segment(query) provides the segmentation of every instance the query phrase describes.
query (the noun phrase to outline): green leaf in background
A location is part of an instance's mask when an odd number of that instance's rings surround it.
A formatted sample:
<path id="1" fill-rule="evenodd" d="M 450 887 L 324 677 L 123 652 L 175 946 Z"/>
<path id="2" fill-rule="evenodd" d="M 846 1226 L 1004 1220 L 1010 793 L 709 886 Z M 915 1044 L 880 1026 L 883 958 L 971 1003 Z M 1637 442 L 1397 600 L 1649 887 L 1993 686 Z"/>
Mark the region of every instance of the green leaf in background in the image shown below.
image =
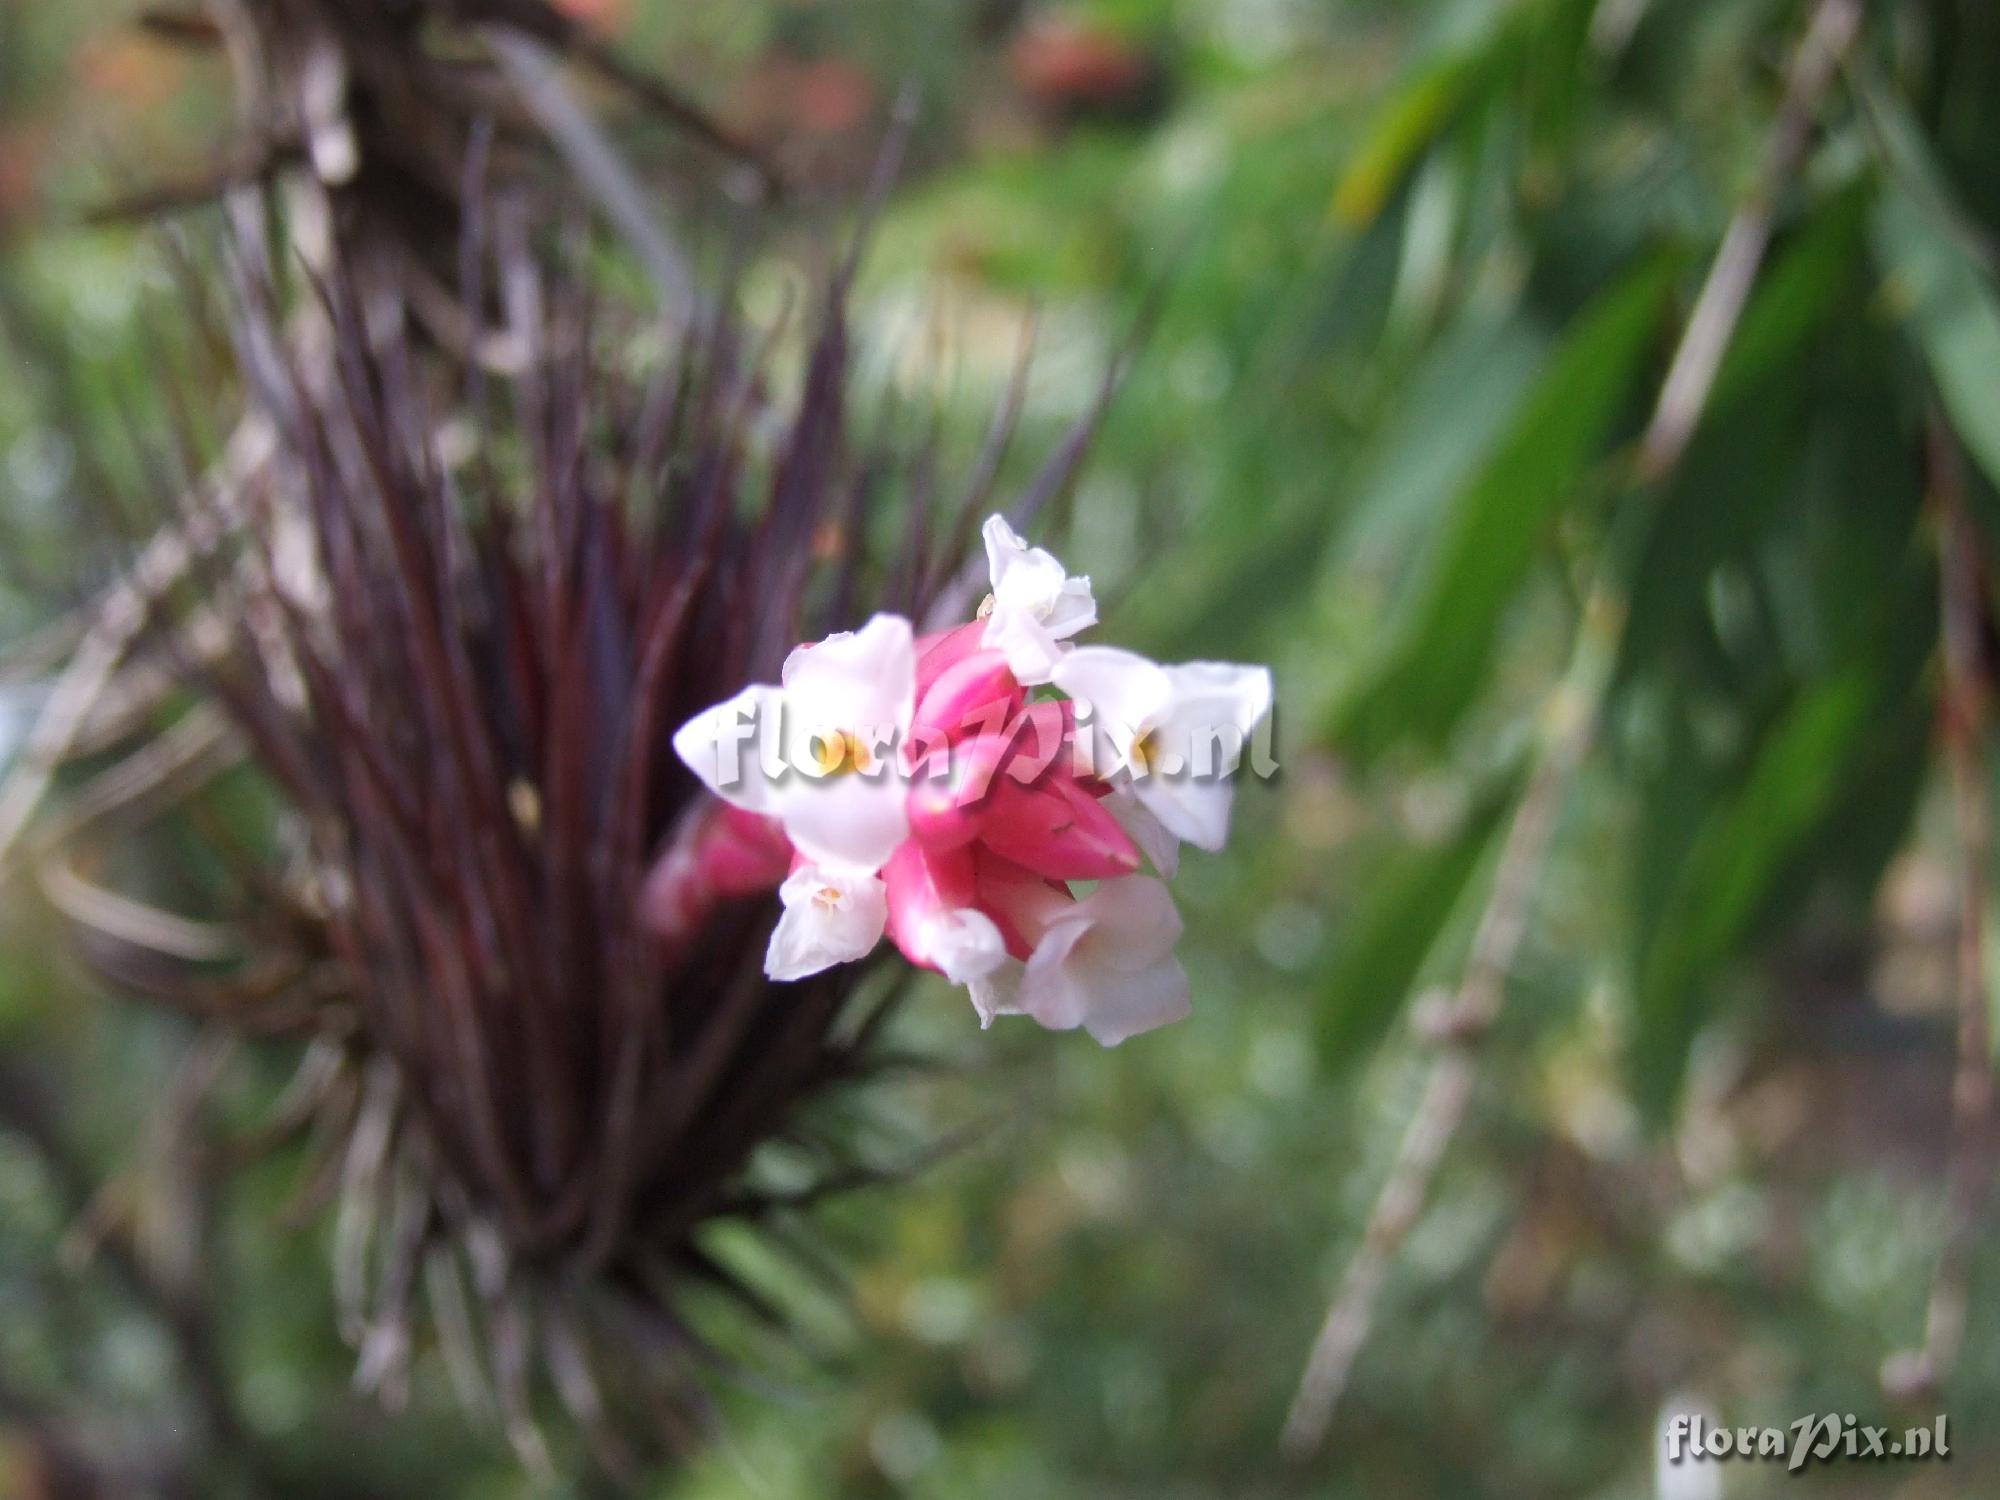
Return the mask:
<path id="1" fill-rule="evenodd" d="M 1664 1121 L 1677 1098 L 1693 1039 L 1709 1011 L 1700 986 L 1750 929 L 1792 853 L 1811 834 L 1847 782 L 1847 774 L 1880 705 L 1880 689 L 1873 670 L 1858 668 L 1829 678 L 1804 692 L 1761 745 L 1740 788 L 1713 807 L 1695 836 L 1677 884 L 1653 923 L 1656 940 L 1642 960 L 1630 1062 L 1635 1096 L 1650 1120 Z"/>
<path id="2" fill-rule="evenodd" d="M 1863 180 L 1821 202 L 1810 216 L 1780 243 L 1758 281 L 1719 370 L 1710 398 L 1711 412 L 1761 394 L 1762 383 L 1773 374 L 1789 380 L 1788 362 L 1797 358 L 1807 340 L 1849 309 L 1875 184 Z"/>
<path id="3" fill-rule="evenodd" d="M 1878 243 L 1909 329 L 1931 370 L 1954 430 L 1991 481 L 2000 483 L 2000 335 L 2000 301 L 1961 248 L 1906 190 L 1892 186 L 1884 195 L 1875 221 Z"/>
<path id="4" fill-rule="evenodd" d="M 1337 186 L 1328 211 L 1336 223 L 1350 229 L 1364 228 L 1375 221 L 1418 155 L 1443 132 L 1493 64 L 1490 49 L 1476 46 L 1432 61 L 1394 94 L 1369 128 Z"/>
<path id="5" fill-rule="evenodd" d="M 1384 1036 L 1407 1001 L 1427 959 L 1476 876 L 1486 866 L 1518 792 L 1521 777 L 1511 773 L 1479 800 L 1454 835 L 1436 846 L 1403 852 L 1383 871 L 1349 921 L 1331 959 L 1321 991 L 1316 1036 L 1321 1063 L 1332 1072 L 1360 1062 Z"/>
<path id="6" fill-rule="evenodd" d="M 1629 682 L 1620 688 L 1637 714 L 1625 756 L 1625 774 L 1640 788 L 1639 822 L 1631 837 L 1633 967 L 1639 981 L 1635 1071 L 1656 1120 L 1672 1105 L 1692 1037 L 1712 1011 L 1704 992 L 1722 966 L 1803 911 L 1809 898 L 1838 891 L 1863 910 L 1885 862 L 1904 841 L 1928 764 L 1930 715 L 1923 677 L 1935 645 L 1935 569 L 1919 528 L 1921 498 L 1879 334 L 1858 320 L 1836 321 L 1813 351 L 1810 374 L 1788 363 L 1789 382 L 1757 381 L 1701 435 L 1674 487 L 1634 593 Z M 1703 601 L 1723 578 L 1735 579 L 1756 622 L 1736 641 Z M 1856 716 L 1851 695 L 1865 690 L 1865 706 Z"/>
<path id="7" fill-rule="evenodd" d="M 1934 652 L 1938 621 L 1934 559 L 1920 531 L 1925 502 L 1922 468 L 1913 460 L 1918 449 L 1908 404 L 1897 401 L 1892 353 L 1870 329 L 1848 340 L 1837 356 L 1821 353 L 1822 370 L 1837 358 L 1847 367 L 1837 378 L 1816 381 L 1814 427 L 1796 475 L 1793 519 L 1778 545 L 1764 550 L 1764 572 L 1772 579 L 1789 669 L 1802 678 L 1866 656 L 1881 663 L 1889 686 L 1915 678 Z"/>
<path id="8" fill-rule="evenodd" d="M 1634 575 L 1616 679 L 1619 694 L 1657 675 L 1672 679 L 1693 672 L 1703 656 L 1713 650 L 1711 588 L 1723 568 L 1740 565 L 1771 531 L 1804 453 L 1803 392 L 1794 381 L 1792 389 L 1772 389 L 1769 401 L 1744 403 L 1710 415 L 1654 511 Z"/>
<path id="9" fill-rule="evenodd" d="M 1949 185 L 1911 120 L 1879 95 L 1870 102 L 1890 171 L 1872 222 L 1877 253 L 1889 282 L 1893 303 L 1929 367 L 1951 425 L 1990 481 L 2000 486 L 2000 300 L 1966 244 Z"/>
<path id="10" fill-rule="evenodd" d="M 1576 114 L 1582 74 L 1579 68 L 1593 6 L 1588 0 L 1518 0 L 1481 7 L 1475 34 L 1431 58 L 1393 92 L 1372 121 L 1337 185 L 1328 213 L 1337 224 L 1352 230 L 1374 223 L 1423 152 L 1440 138 L 1480 95 L 1523 76 L 1525 100 L 1522 107 L 1540 133 L 1554 141 L 1566 135 Z"/>
<path id="11" fill-rule="evenodd" d="M 1859 188 L 1827 202 L 1790 240 L 1758 283 L 1720 370 L 1701 428 L 1655 512 L 1631 591 L 1629 622 L 1621 648 L 1619 679 L 1626 683 L 1663 653 L 1683 645 L 1688 631 L 1701 625 L 1713 571 L 1727 559 L 1746 554 L 1769 532 L 1804 462 L 1804 420 L 1818 390 L 1813 382 L 1800 379 L 1797 364 L 1809 340 L 1852 322 L 1868 196 Z"/>
<path id="12" fill-rule="evenodd" d="M 1449 508 L 1440 538 L 1405 612 L 1387 629 L 1384 648 L 1371 669 L 1335 712 L 1331 735 L 1350 754 L 1365 758 L 1405 734 L 1439 742 L 1449 732 L 1481 686 L 1502 617 L 1526 573 L 1551 520 L 1575 498 L 1650 350 L 1678 260 L 1663 254 L 1643 263 L 1587 309 L 1548 365 L 1497 448 Z"/>
<path id="13" fill-rule="evenodd" d="M 1467 317 L 1443 331 L 1405 378 L 1397 402 L 1384 419 L 1382 434 L 1358 469 L 1354 499 L 1335 536 L 1329 559 L 1341 579 L 1353 568 L 1376 568 L 1418 551 L 1422 538 L 1436 527 L 1441 513 L 1517 413 L 1547 355 L 1547 338 L 1528 317 L 1512 315 L 1503 318 Z"/>

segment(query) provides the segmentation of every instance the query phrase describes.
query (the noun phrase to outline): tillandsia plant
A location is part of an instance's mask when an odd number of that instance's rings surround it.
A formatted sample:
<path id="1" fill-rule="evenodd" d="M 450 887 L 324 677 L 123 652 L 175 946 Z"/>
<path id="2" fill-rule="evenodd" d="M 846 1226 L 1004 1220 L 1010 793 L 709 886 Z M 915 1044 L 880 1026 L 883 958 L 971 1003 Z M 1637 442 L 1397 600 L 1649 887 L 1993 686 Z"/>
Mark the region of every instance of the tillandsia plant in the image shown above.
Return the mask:
<path id="1" fill-rule="evenodd" d="M 648 903 L 669 926 L 681 920 L 685 885 L 775 881 L 785 910 L 772 934 L 765 970 L 773 979 L 797 980 L 870 954 L 886 932 L 905 958 L 966 986 L 981 1021 L 1022 1013 L 1055 1030 L 1081 1026 L 1106 1045 L 1182 1017 L 1190 1006 L 1188 979 L 1173 954 L 1182 923 L 1161 878 L 1139 873 L 1144 855 L 1162 877 L 1174 875 L 1181 840 L 1218 850 L 1227 837 L 1232 787 L 1250 733 L 1268 719 L 1272 685 L 1266 668 L 1203 662 L 1166 668 L 1114 647 L 1074 645 L 1070 639 L 1097 622 L 1091 586 L 995 515 L 982 528 L 992 588 L 974 621 L 917 638 L 906 618 L 887 614 L 791 653 L 779 685 L 757 685 L 688 721 L 674 737 L 675 750 L 731 808 L 693 858 L 663 863 Z M 755 765 L 744 765 L 746 741 L 755 739 Z"/>
<path id="2" fill-rule="evenodd" d="M 973 612 L 973 536 L 1012 438 L 1018 381 L 956 506 L 923 501 L 931 459 L 854 438 L 844 303 L 852 258 L 829 281 L 792 398 L 774 395 L 767 350 L 719 303 L 645 377 L 628 375 L 633 349 L 583 291 L 506 236 L 468 251 L 467 317 L 484 310 L 483 278 L 506 290 L 513 373 L 476 365 L 415 333 L 403 307 L 334 266 L 287 301 L 256 255 L 239 257 L 237 349 L 257 458 L 232 470 L 230 493 L 188 523 L 205 541 L 159 637 L 203 702 L 183 724 L 221 708 L 284 804 L 278 867 L 252 865 L 238 959 L 164 952 L 126 922 L 98 926 L 94 951 L 112 973 L 239 1030 L 312 1039 L 286 1114 L 319 1146 L 318 1181 L 337 1193 L 334 1283 L 363 1386 L 395 1396 L 428 1329 L 474 1407 L 498 1412 L 524 1457 L 547 1461 L 537 1413 L 553 1397 L 618 1465 L 707 1426 L 705 1306 L 771 1310 L 712 1246 L 720 1224 L 790 1234 L 789 1213 L 882 1168 L 827 1105 L 877 1072 L 882 1028 L 911 971 L 859 963 L 886 930 L 909 961 L 970 985 L 982 1019 L 1017 1012 L 1114 1041 L 1185 1012 L 1188 984 L 1171 952 L 1181 924 L 1163 884 L 1180 840 L 1221 844 L 1234 772 L 1271 696 L 1261 668 L 1156 665 L 1069 639 L 1096 619 L 1090 587 L 995 516 L 984 527 L 993 595 L 976 620 L 916 631 Z M 811 774 L 735 780 L 716 773 L 735 706 L 791 711 Z M 1024 524 L 1073 481 L 1102 401 L 1009 510 Z M 796 646 L 880 607 L 859 629 Z"/>
<path id="3" fill-rule="evenodd" d="M 753 1157 L 776 1145 L 842 1182 L 865 1174 L 852 1145 L 813 1106 L 865 1076 L 880 1016 L 850 1013 L 865 977 L 850 972 L 779 990 L 759 971 L 767 913 L 721 881 L 696 894 L 678 930 L 649 929 L 637 916 L 647 868 L 701 817 L 698 786 L 667 752 L 665 733 L 687 710 L 751 673 L 809 619 L 811 591 L 859 592 L 871 577 L 857 534 L 863 496 L 846 451 L 845 333 L 837 294 L 829 299 L 796 406 L 777 410 L 727 317 L 686 335 L 663 375 L 641 390 L 616 376 L 573 300 L 556 288 L 546 320 L 519 330 L 533 352 L 506 405 L 484 394 L 453 403 L 443 375 L 397 332 L 375 335 L 353 290 L 335 281 L 323 299 L 334 375 L 319 385 L 293 363 L 262 384 L 278 458 L 242 511 L 243 649 L 205 676 L 308 831 L 294 878 L 318 995 L 307 1024 L 338 1050 L 319 1087 L 320 1132 L 340 1156 L 335 1279 L 364 1385 L 395 1391 L 412 1350 L 412 1301 L 421 1288 L 468 1390 L 489 1390 L 524 1455 L 542 1457 L 533 1414 L 541 1381 L 604 1445 L 690 1439 L 701 1427 L 689 1299 L 706 1290 L 761 1303 L 705 1245 L 703 1232 L 726 1220 L 770 1225 L 805 1187 L 767 1188 Z M 245 350 L 291 348 L 253 285 Z M 501 270 L 518 284 L 536 271 L 523 259 Z"/>

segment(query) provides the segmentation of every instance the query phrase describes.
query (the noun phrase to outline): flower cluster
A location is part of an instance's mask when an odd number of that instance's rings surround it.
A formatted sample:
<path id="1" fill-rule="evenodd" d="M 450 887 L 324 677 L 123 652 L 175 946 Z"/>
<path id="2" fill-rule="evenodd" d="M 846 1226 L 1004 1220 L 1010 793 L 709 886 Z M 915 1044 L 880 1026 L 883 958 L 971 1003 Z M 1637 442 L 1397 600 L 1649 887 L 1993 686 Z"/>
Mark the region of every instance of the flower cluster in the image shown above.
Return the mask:
<path id="1" fill-rule="evenodd" d="M 775 887 L 783 908 L 765 959 L 770 977 L 793 980 L 867 955 L 886 934 L 907 959 L 966 987 L 982 1022 L 1019 1013 L 1055 1030 L 1082 1027 L 1107 1046 L 1187 1014 L 1190 986 L 1174 952 L 1182 922 L 1167 889 L 1183 840 L 1213 851 L 1227 838 L 1234 775 L 1249 735 L 1271 709 L 1271 678 L 1266 668 L 1202 662 L 1166 667 L 1126 651 L 1072 641 L 1098 619 L 1090 585 L 994 515 L 983 528 L 992 592 L 973 622 L 919 638 L 906 618 L 887 614 L 791 652 L 777 685 L 758 684 L 690 719 L 673 738 L 678 756 L 728 805 L 665 861 L 648 894 L 656 907 L 690 886 L 735 895 Z M 746 770 L 743 741 L 755 734 L 762 752 Z"/>

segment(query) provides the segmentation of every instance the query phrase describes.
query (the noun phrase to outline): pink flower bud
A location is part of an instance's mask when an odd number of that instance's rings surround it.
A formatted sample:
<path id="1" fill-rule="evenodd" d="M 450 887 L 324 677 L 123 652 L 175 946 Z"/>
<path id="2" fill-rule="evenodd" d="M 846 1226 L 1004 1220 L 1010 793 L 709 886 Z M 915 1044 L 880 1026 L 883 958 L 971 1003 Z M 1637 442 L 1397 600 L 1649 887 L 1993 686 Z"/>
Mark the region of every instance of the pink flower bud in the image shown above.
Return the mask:
<path id="1" fill-rule="evenodd" d="M 944 779 L 918 781 L 910 792 L 907 811 L 912 837 L 922 847 L 936 852 L 961 848 L 978 838 L 982 824 L 982 809 L 976 802 L 962 802 L 955 789 Z"/>
<path id="2" fill-rule="evenodd" d="M 983 827 L 991 789 L 1010 750 L 1009 741 L 1001 735 L 979 735 L 942 748 L 920 765 L 909 797 L 908 815 L 913 836 L 928 849 L 959 848 L 977 837 Z"/>
<path id="3" fill-rule="evenodd" d="M 1075 729 L 1075 707 L 1069 700 L 1047 700 L 1026 705 L 1009 722 L 1007 730 L 1008 753 L 1003 768 L 1009 778 L 1023 785 L 1041 785 L 1057 777 L 1068 778 L 1071 773 L 1069 748 Z"/>
<path id="4" fill-rule="evenodd" d="M 725 804 L 719 816 L 711 820 L 699 845 L 698 864 L 719 895 L 726 897 L 744 897 L 772 889 L 784 880 L 792 864 L 793 849 L 776 819 Z"/>
<path id="5" fill-rule="evenodd" d="M 1140 868 L 1141 856 L 1127 833 L 1087 790 L 1068 777 L 1051 777 L 1038 787 L 1023 787 L 1005 775 L 995 783 L 981 833 L 987 847 L 1041 876 L 1057 880 L 1098 880 L 1129 874 Z"/>
<path id="6" fill-rule="evenodd" d="M 1024 695 L 1001 653 L 980 651 L 967 656 L 942 671 L 920 692 L 912 726 L 913 759 L 934 751 L 938 745 L 951 743 L 975 734 L 1002 733 L 1019 711 Z"/>
<path id="7" fill-rule="evenodd" d="M 983 621 L 975 620 L 964 625 L 923 636 L 916 641 L 917 691 L 920 699 L 940 674 L 968 656 L 981 650 L 985 625 Z"/>
<path id="8" fill-rule="evenodd" d="M 759 894 L 776 888 L 786 877 L 793 861 L 793 850 L 776 820 L 724 804 L 704 808 L 682 826 L 643 881 L 638 901 L 642 923 L 672 949 L 696 934 L 717 902 Z"/>

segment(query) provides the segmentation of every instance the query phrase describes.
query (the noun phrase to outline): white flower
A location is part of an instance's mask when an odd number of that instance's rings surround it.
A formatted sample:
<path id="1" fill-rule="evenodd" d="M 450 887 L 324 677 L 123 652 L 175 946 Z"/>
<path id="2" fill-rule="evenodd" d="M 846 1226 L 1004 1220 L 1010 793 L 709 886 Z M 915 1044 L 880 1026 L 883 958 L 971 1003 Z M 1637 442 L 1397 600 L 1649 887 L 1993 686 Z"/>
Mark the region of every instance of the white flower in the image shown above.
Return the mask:
<path id="1" fill-rule="evenodd" d="M 1130 652 L 1108 647 L 1079 647 L 1056 663 L 1052 681 L 1067 695 L 1091 708 L 1091 724 L 1109 739 L 1139 806 L 1175 837 L 1215 851 L 1226 841 L 1233 789 L 1229 780 L 1236 770 L 1249 734 L 1271 708 L 1273 685 L 1267 668 L 1207 662 L 1162 666 Z M 1144 848 L 1146 842 L 1128 823 L 1127 830 Z"/>
<path id="2" fill-rule="evenodd" d="M 888 919 L 885 882 L 873 875 L 806 864 L 793 871 L 778 889 L 784 910 L 773 932 L 766 955 L 765 972 L 773 980 L 795 980 L 867 955 L 881 939 Z"/>
<path id="3" fill-rule="evenodd" d="M 1003 651 L 1014 676 L 1024 687 L 1048 683 L 1056 661 L 1068 649 L 1062 642 L 1097 622 L 1097 614 L 1088 576 L 1070 577 L 1061 562 L 1046 550 L 1029 546 L 1002 517 L 996 514 L 988 519 L 981 530 L 988 558 L 993 604 L 981 642 L 985 648 Z"/>
<path id="4" fill-rule="evenodd" d="M 1081 1026 L 1106 1047 L 1185 1017 L 1191 1009 L 1188 978 L 1173 952 L 1183 925 L 1163 882 L 1144 875 L 1102 881 L 1092 893 L 1063 907 L 1044 928 L 1026 964 L 1011 959 L 969 986 L 983 1025 L 999 1014 L 1026 1014 L 1048 1029 L 1065 1030 Z"/>
<path id="5" fill-rule="evenodd" d="M 915 661 L 911 625 L 901 617 L 878 613 L 858 632 L 841 632 L 793 651 L 783 666 L 780 686 L 756 685 L 693 718 L 674 734 L 676 752 L 713 792 L 735 805 L 779 819 L 788 838 L 808 859 L 821 866 L 873 874 L 907 836 L 906 789 L 891 762 L 909 733 L 915 694 Z"/>
<path id="6" fill-rule="evenodd" d="M 928 959 L 954 984 L 972 984 L 987 978 L 1008 961 L 1004 939 L 994 921 L 974 908 L 943 909 L 922 919 L 919 934 Z"/>

